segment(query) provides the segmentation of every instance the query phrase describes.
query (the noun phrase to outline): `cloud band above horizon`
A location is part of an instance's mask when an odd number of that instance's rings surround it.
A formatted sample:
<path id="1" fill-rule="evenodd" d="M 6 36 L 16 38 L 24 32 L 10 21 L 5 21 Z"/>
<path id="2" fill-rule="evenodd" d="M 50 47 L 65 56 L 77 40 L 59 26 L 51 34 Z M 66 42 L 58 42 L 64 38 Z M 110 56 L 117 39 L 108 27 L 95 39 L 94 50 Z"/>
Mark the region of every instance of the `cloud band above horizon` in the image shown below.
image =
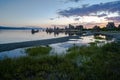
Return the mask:
<path id="1" fill-rule="evenodd" d="M 119 0 L 117 1 L 110 2 L 104 3 L 96 4 L 89 6 L 84 7 L 80 7 L 72 8 L 64 10 L 60 10 L 58 13 L 59 15 L 65 17 L 69 17 L 74 16 L 75 17 L 90 16 L 105 17 L 107 18 L 104 19 L 111 20 L 109 19 L 113 20 L 112 19 L 116 19 L 120 21 L 118 14 L 119 16 L 120 14 L 120 1 Z M 109 14 L 111 14 L 112 13 L 118 13 L 117 17 L 116 15 L 115 18 L 112 17 L 112 18 L 107 17 L 109 16 Z"/>

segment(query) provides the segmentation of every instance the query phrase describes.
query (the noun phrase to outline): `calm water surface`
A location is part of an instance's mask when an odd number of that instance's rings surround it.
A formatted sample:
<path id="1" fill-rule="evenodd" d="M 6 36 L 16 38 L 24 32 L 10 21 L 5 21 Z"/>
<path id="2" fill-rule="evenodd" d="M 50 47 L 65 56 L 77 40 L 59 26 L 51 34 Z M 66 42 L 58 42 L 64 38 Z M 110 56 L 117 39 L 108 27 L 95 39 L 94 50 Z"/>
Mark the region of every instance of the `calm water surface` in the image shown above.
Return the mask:
<path id="1" fill-rule="evenodd" d="M 76 46 L 86 46 L 91 45 L 89 43 L 97 42 L 97 45 L 100 46 L 104 45 L 104 44 L 113 42 L 114 40 L 115 39 L 107 36 L 101 35 L 96 35 L 105 39 L 95 39 L 95 35 L 90 35 L 88 36 L 80 36 L 79 39 L 69 39 L 69 41 L 61 43 L 51 44 L 50 46 L 53 48 L 51 52 L 52 53 L 60 54 L 60 56 L 62 52 L 62 54 L 67 52 L 65 51 L 67 50 L 71 47 Z"/>
<path id="2" fill-rule="evenodd" d="M 32 32 L 31 34 L 31 30 L 0 30 L 0 44 L 9 43 L 19 42 L 28 41 L 39 40 L 46 39 L 55 38 L 67 36 L 66 34 L 61 33 L 58 35 L 57 35 L 53 33 L 48 33 L 41 31 L 38 32 L 33 34 Z"/>
<path id="3" fill-rule="evenodd" d="M 50 55 L 56 55 L 56 54 L 60 55 L 64 55 L 68 49 L 69 48 L 75 45 L 78 46 L 82 46 L 89 45 L 89 43 L 94 42 L 99 42 L 98 45 L 99 46 L 103 45 L 110 42 L 114 41 L 114 39 L 113 38 L 102 35 L 92 35 L 84 36 L 80 35 L 79 38 L 75 39 L 69 39 L 68 41 L 60 43 L 53 44 L 49 45 L 53 48 L 52 49 L 50 53 Z M 54 35 L 54 33 L 48 34 L 45 32 L 39 32 L 35 34 L 31 34 L 31 31 L 15 31 L 10 30 L 8 31 L 4 31 L 2 32 L 1 30 L 0 34 L 1 32 L 0 37 L 0 43 L 18 42 L 22 41 L 35 40 L 45 39 L 52 38 L 67 36 L 69 36 L 64 34 L 65 33 L 61 33 L 58 35 Z M 23 48 L 18 48 L 20 49 L 16 49 L 8 51 L 0 52 L 0 59 L 4 59 L 6 57 L 12 58 L 16 58 L 22 56 L 26 56 L 25 49 Z M 101 40 L 99 39 L 95 39 L 95 36 L 98 36 L 103 38 L 105 38 Z"/>

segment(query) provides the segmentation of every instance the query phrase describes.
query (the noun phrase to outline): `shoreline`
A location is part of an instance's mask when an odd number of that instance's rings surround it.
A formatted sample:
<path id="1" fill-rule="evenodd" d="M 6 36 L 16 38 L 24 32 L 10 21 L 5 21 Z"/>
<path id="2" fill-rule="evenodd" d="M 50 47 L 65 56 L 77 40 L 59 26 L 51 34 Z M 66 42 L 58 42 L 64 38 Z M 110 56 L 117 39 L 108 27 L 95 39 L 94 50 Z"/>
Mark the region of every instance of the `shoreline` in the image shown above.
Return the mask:
<path id="1" fill-rule="evenodd" d="M 0 44 L 0 52 L 7 51 L 19 48 L 31 47 L 43 45 L 48 45 L 58 43 L 60 43 L 65 42 L 70 40 L 68 39 L 73 39 L 71 38 L 76 39 L 80 37 L 78 36 L 65 36 L 67 37 L 54 38 L 48 39 L 38 40 L 30 41 L 20 42 L 10 43 Z M 107 32 L 101 31 L 103 32 L 93 32 L 93 36 L 94 34 L 98 34 L 110 36 L 116 39 L 114 40 L 116 41 L 120 41 L 120 33 L 118 32 Z"/>
<path id="2" fill-rule="evenodd" d="M 94 34 L 99 34 L 103 35 L 110 36 L 114 38 L 115 38 L 116 41 L 120 41 L 120 32 L 111 32 L 102 31 L 98 32 L 94 32 Z"/>
<path id="3" fill-rule="evenodd" d="M 32 41 L 18 42 L 14 43 L 10 43 L 0 44 L 0 52 L 7 51 L 19 48 L 22 48 L 35 46 L 46 45 L 58 43 L 65 42 L 69 40 L 70 39 L 75 38 L 79 38 L 79 36 L 69 36 L 65 37 L 55 38 L 50 39 L 38 40 Z"/>

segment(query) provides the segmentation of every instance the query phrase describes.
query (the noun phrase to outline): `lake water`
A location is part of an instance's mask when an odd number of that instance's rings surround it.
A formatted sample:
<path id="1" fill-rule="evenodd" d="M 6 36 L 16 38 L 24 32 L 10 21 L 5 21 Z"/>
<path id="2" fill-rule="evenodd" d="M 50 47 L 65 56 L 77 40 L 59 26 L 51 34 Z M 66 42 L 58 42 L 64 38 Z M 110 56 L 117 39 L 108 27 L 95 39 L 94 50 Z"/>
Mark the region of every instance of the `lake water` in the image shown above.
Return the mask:
<path id="1" fill-rule="evenodd" d="M 79 36 L 79 38 L 77 39 L 68 39 L 70 40 L 62 43 L 51 44 L 50 46 L 54 49 L 52 49 L 51 54 L 52 52 L 54 56 L 54 52 L 55 53 L 59 55 L 61 55 L 62 52 L 62 54 L 67 52 L 65 51 L 67 50 L 71 47 L 76 46 L 86 46 L 91 45 L 88 43 L 92 43 L 96 42 L 98 46 L 101 46 L 107 43 L 110 43 L 114 41 L 116 39 L 107 36 L 101 35 L 96 35 L 105 39 L 95 39 L 95 35 L 91 35 L 87 36 Z"/>
<path id="2" fill-rule="evenodd" d="M 34 34 L 30 33 L 32 32 L 28 30 L 29 31 L 23 30 L 24 31 L 20 30 L 3 30 L 5 31 L 0 31 L 0 44 L 7 43 L 19 42 L 26 41 L 39 40 L 44 39 L 55 38 L 67 36 L 69 36 L 64 33 L 60 33 L 57 35 L 53 33 L 47 33 L 42 31 Z M 53 44 L 49 45 L 53 48 L 52 49 L 50 53 L 50 55 L 56 55 L 54 54 L 63 55 L 65 52 L 66 54 L 67 49 L 75 45 L 78 46 L 90 45 L 89 44 L 89 43 L 94 42 L 99 42 L 98 45 L 98 46 L 105 45 L 103 44 L 108 43 L 114 41 L 114 38 L 108 37 L 110 36 L 100 35 L 79 35 L 78 38 L 70 39 L 68 41 L 60 43 Z M 8 51 L 0 52 L 0 59 L 4 59 L 6 57 L 12 58 L 16 58 L 22 56 L 26 56 L 26 54 L 24 50 L 26 49 L 24 48 L 18 48 L 20 49 L 16 49 Z M 105 38 L 103 39 L 95 39 L 96 36 L 98 36 L 102 38 Z"/>
<path id="3" fill-rule="evenodd" d="M 67 36 L 66 34 L 62 33 L 61 33 L 58 35 L 57 35 L 53 33 L 47 33 L 43 31 L 40 31 L 36 33 L 32 33 L 31 30 L 0 30 L 0 44 L 9 43 L 19 42 L 28 41 L 39 40 L 46 39 L 55 38 Z"/>

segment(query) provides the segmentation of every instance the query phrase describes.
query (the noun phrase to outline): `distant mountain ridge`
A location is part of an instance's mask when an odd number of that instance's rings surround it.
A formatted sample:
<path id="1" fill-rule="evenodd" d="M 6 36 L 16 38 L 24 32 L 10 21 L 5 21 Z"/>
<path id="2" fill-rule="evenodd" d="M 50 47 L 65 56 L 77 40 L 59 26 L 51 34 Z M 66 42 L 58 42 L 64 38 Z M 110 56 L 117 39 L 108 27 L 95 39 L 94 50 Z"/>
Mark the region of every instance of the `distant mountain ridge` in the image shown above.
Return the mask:
<path id="1" fill-rule="evenodd" d="M 41 28 L 37 27 L 12 27 L 0 26 L 0 29 L 4 29 L 8 30 L 6 29 L 11 30 L 9 29 L 14 30 L 25 30 L 38 29 L 43 30 L 43 28 L 39 27 Z"/>

